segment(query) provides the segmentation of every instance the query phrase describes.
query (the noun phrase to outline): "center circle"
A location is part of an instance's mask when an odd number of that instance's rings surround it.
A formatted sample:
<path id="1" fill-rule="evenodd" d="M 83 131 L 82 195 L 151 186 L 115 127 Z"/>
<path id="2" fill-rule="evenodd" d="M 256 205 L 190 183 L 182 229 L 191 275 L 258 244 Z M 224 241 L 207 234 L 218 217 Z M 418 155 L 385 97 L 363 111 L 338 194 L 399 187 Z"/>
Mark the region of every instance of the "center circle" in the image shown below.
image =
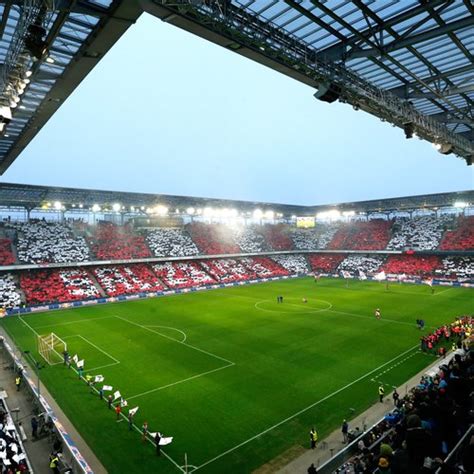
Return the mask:
<path id="1" fill-rule="evenodd" d="M 278 303 L 276 300 L 261 300 L 254 304 L 255 308 L 261 311 L 276 313 L 297 314 L 316 313 L 328 310 L 332 308 L 332 303 L 321 299 L 313 298 L 308 298 L 306 303 L 303 298 L 289 297 L 284 297 L 282 303 Z"/>

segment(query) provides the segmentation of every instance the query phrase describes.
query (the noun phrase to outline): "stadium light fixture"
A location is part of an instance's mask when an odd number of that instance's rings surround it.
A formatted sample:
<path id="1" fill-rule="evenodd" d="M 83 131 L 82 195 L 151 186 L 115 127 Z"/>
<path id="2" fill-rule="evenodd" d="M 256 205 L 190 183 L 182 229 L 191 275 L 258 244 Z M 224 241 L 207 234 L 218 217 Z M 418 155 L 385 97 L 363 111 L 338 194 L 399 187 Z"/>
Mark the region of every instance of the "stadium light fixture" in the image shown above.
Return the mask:
<path id="1" fill-rule="evenodd" d="M 213 209 L 210 207 L 205 207 L 203 211 L 203 215 L 206 217 L 211 217 L 213 213 Z"/>
<path id="2" fill-rule="evenodd" d="M 466 208 L 468 205 L 468 203 L 462 201 L 458 201 L 454 203 L 454 207 L 459 208 Z"/>
<path id="3" fill-rule="evenodd" d="M 348 217 L 354 216 L 355 214 L 355 212 L 353 211 L 344 211 L 343 214 L 343 216 Z"/>
<path id="4" fill-rule="evenodd" d="M 186 213 L 190 215 L 193 215 L 195 213 L 195 209 L 193 207 L 189 207 L 186 209 Z"/>
<path id="5" fill-rule="evenodd" d="M 119 212 L 121 208 L 121 205 L 118 203 L 114 203 L 112 206 L 112 210 L 115 212 Z"/>
<path id="6" fill-rule="evenodd" d="M 439 151 L 440 150 L 441 150 L 442 145 L 438 143 L 434 143 L 433 146 L 435 149 Z"/>
<path id="7" fill-rule="evenodd" d="M 268 219 L 273 220 L 275 216 L 275 215 L 274 211 L 270 210 L 267 210 L 265 213 L 265 218 Z"/>
<path id="8" fill-rule="evenodd" d="M 46 62 L 50 64 L 54 64 L 55 62 L 54 58 L 50 56 L 49 55 L 46 59 Z"/>
<path id="9" fill-rule="evenodd" d="M 54 209 L 59 210 L 63 209 L 62 208 L 62 203 L 59 201 L 55 201 L 54 204 Z"/>
<path id="10" fill-rule="evenodd" d="M 262 219 L 263 215 L 263 212 L 259 209 L 255 209 L 253 212 L 253 217 L 256 219 Z"/>
<path id="11" fill-rule="evenodd" d="M 297 218 L 297 216 L 296 215 L 292 215 L 291 218 L 292 220 L 293 218 L 293 220 Z"/>
<path id="12" fill-rule="evenodd" d="M 92 212 L 94 212 L 95 213 L 100 211 L 101 209 L 99 205 L 98 204 L 94 204 L 92 207 Z"/>
<path id="13" fill-rule="evenodd" d="M 163 216 L 167 215 L 169 210 L 168 207 L 167 207 L 163 205 L 158 205 L 156 208 L 156 213 L 161 216 Z"/>
<path id="14" fill-rule="evenodd" d="M 33 74 L 31 70 L 29 70 L 25 72 L 25 76 L 28 78 L 32 76 L 32 74 Z"/>
<path id="15" fill-rule="evenodd" d="M 79 205 L 80 210 L 81 209 L 83 208 L 83 204 L 81 202 Z"/>
<path id="16" fill-rule="evenodd" d="M 230 215 L 230 217 L 234 218 L 238 217 L 238 213 L 237 209 L 230 209 L 229 213 Z"/>

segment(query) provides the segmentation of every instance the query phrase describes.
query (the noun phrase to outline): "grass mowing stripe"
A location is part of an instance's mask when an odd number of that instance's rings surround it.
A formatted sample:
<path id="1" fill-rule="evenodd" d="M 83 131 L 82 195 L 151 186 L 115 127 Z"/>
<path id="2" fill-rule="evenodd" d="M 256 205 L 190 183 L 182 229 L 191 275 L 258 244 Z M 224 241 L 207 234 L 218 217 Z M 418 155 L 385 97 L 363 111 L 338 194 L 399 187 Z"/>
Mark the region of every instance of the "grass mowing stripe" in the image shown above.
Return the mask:
<path id="1" fill-rule="evenodd" d="M 92 322 L 101 320 L 114 318 L 114 316 L 104 316 L 106 317 L 91 318 L 79 320 L 71 321 L 63 323 L 55 323 L 37 326 L 36 325 L 36 329 L 51 327 L 64 326 L 72 324 L 83 323 Z"/>
<path id="2" fill-rule="evenodd" d="M 208 355 L 215 358 L 223 361 L 230 365 L 235 365 L 235 363 L 229 360 L 215 354 L 209 352 L 197 347 L 184 342 L 179 341 L 171 337 L 165 335 L 154 330 L 149 327 L 142 325 L 119 316 L 115 316 L 116 318 L 136 326 L 153 333 L 161 336 L 172 341 Z"/>
<path id="3" fill-rule="evenodd" d="M 353 313 L 348 312 L 338 311 L 330 309 L 327 310 L 327 312 L 330 312 L 338 314 L 347 315 L 360 318 L 368 319 L 376 321 L 375 316 L 373 317 L 365 315 L 361 315 Z M 383 318 L 380 319 L 381 322 L 388 322 L 398 324 L 407 325 L 413 327 L 415 327 L 415 325 L 411 323 L 407 322 L 389 319 Z M 428 328 L 435 328 L 432 326 L 425 326 Z"/>
<path id="4" fill-rule="evenodd" d="M 175 382 L 153 389 L 131 396 L 127 396 L 127 400 L 138 398 L 158 391 L 180 384 L 188 381 L 193 380 L 206 375 L 225 369 L 233 366 L 236 364 L 232 363 L 227 365 L 214 369 L 195 375 L 179 381 Z"/>
<path id="5" fill-rule="evenodd" d="M 19 318 L 25 326 L 29 328 L 35 335 L 39 337 L 40 336 L 38 332 L 34 329 L 25 321 L 24 320 L 21 316 L 18 316 Z"/>
<path id="6" fill-rule="evenodd" d="M 308 410 L 320 404 L 336 395 L 383 368 L 384 367 L 413 350 L 419 347 L 417 344 L 390 360 L 342 387 L 314 403 L 297 412 L 254 436 L 226 451 L 200 465 L 190 472 L 194 472 L 202 468 L 245 445 L 263 435 L 267 433 L 298 416 Z"/>

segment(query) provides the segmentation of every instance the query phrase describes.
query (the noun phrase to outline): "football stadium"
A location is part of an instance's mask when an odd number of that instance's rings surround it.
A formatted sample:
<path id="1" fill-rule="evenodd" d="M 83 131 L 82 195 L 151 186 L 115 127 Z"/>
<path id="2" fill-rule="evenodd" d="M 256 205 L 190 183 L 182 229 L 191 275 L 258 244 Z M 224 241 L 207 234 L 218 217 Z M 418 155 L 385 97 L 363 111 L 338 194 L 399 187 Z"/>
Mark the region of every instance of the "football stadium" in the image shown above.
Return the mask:
<path id="1" fill-rule="evenodd" d="M 457 474 L 474 472 L 473 324 L 474 320 L 474 190 L 449 181 L 447 166 L 459 167 L 470 177 L 474 148 L 474 6 L 471 0 L 282 1 L 28 0 L 0 2 L 1 89 L 0 100 L 0 301 L 0 464 L 2 473 L 250 473 L 261 474 L 326 473 Z M 423 183 L 410 168 L 393 177 L 374 163 L 375 175 L 393 192 L 412 179 L 415 192 L 374 199 L 369 185 L 340 176 L 340 187 L 353 187 L 366 198 L 333 202 L 325 190 L 319 192 L 320 204 L 301 203 L 304 177 L 264 201 L 243 186 L 238 197 L 219 196 L 218 180 L 203 180 L 201 193 L 192 193 L 177 179 L 174 193 L 127 188 L 127 181 L 161 171 L 137 165 L 134 175 L 95 186 L 101 172 L 87 170 L 84 180 L 72 170 L 49 167 L 47 157 L 35 157 L 39 167 L 60 181 L 60 185 L 40 184 L 33 171 L 18 182 L 9 178 L 43 136 L 50 151 L 61 144 L 60 132 L 49 126 L 82 89 L 99 83 L 96 73 L 144 16 L 183 33 L 181 42 L 194 41 L 250 64 L 312 90 L 314 107 L 340 105 L 398 131 L 403 146 L 430 147 L 433 174 L 423 171 Z M 141 136 L 114 129 L 113 138 L 100 137 L 105 149 L 114 141 L 141 142 Z M 427 192 L 430 177 L 443 175 L 446 192 Z M 276 151 L 281 145 L 263 126 L 259 138 Z M 242 127 L 231 131 L 249 149 L 256 145 Z M 69 127 L 76 140 L 67 149 L 86 149 L 87 138 Z M 278 172 L 289 175 L 299 164 L 296 152 Z M 270 186 L 274 170 L 265 170 L 257 186 Z M 235 161 L 225 171 L 231 181 L 239 181 Z M 368 154 L 377 143 L 355 136 Z M 222 118 L 209 106 L 216 124 Z M 190 90 L 190 96 L 201 96 L 200 88 Z M 354 154 L 343 142 L 343 154 Z M 108 166 L 120 168 L 119 158 Z M 162 47 L 173 50 L 171 40 Z"/>

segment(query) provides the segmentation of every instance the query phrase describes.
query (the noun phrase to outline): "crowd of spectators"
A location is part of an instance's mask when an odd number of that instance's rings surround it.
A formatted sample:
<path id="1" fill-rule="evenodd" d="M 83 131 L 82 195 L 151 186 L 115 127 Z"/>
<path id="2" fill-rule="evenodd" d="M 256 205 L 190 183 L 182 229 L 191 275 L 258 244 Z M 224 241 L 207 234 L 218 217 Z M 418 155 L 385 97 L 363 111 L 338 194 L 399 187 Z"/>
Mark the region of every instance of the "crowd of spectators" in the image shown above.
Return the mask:
<path id="1" fill-rule="evenodd" d="M 240 250 L 238 246 L 234 241 L 230 227 L 220 224 L 206 224 L 198 222 L 195 222 L 187 226 L 188 231 L 202 254 L 209 255 L 234 254 L 240 253 Z"/>
<path id="2" fill-rule="evenodd" d="M 26 302 L 30 305 L 46 304 L 60 302 L 69 302 L 79 300 L 83 300 L 100 297 L 100 293 L 89 275 L 86 271 L 81 269 L 63 270 L 57 270 L 50 269 L 46 270 L 37 270 L 22 272 L 20 275 L 20 286 L 25 295 Z"/>
<path id="3" fill-rule="evenodd" d="M 262 235 L 257 232 L 254 226 L 244 226 L 233 228 L 233 236 L 234 240 L 243 253 L 256 253 L 263 252 L 269 250 L 269 247 L 265 241 Z"/>
<path id="4" fill-rule="evenodd" d="M 474 216 L 460 216 L 458 219 L 456 228 L 445 233 L 442 241 L 440 247 L 441 250 L 474 250 Z"/>
<path id="5" fill-rule="evenodd" d="M 30 473 L 28 466 L 26 454 L 20 440 L 20 435 L 17 430 L 10 414 L 7 409 L 3 399 L 0 399 L 0 468 L 2 473 L 9 474 Z"/>
<path id="6" fill-rule="evenodd" d="M 339 264 L 338 269 L 340 271 L 346 271 L 353 275 L 358 276 L 360 270 L 366 274 L 371 275 L 377 272 L 383 263 L 385 257 L 376 255 L 374 256 L 369 256 L 357 254 L 352 254 L 348 256 Z"/>
<path id="7" fill-rule="evenodd" d="M 10 309 L 20 307 L 21 303 L 21 297 L 18 291 L 17 285 L 15 279 L 13 275 L 9 273 L 0 274 L 0 308 L 5 309 Z"/>
<path id="8" fill-rule="evenodd" d="M 308 229 L 297 228 L 293 228 L 290 233 L 295 249 L 302 250 L 310 250 L 325 249 L 331 241 L 338 230 L 340 226 L 339 223 L 318 223 L 316 227 Z"/>
<path id="9" fill-rule="evenodd" d="M 442 258 L 442 267 L 435 270 L 435 275 L 442 278 L 465 280 L 474 280 L 474 257 L 466 256 L 450 256 Z"/>
<path id="10" fill-rule="evenodd" d="M 162 291 L 164 287 L 152 270 L 146 264 L 132 264 L 130 265 L 121 265 L 98 267 L 94 269 L 94 275 L 107 296 L 116 297 L 116 296 L 139 293 Z"/>
<path id="11" fill-rule="evenodd" d="M 11 265 L 15 263 L 15 257 L 12 251 L 12 243 L 10 239 L 6 238 L 0 238 L 0 265 Z"/>
<path id="12" fill-rule="evenodd" d="M 392 237 L 387 246 L 387 250 L 402 250 L 407 248 L 419 250 L 433 250 L 437 248 L 443 235 L 445 228 L 452 219 L 450 216 L 443 215 L 441 216 L 429 215 L 431 216 L 419 216 L 411 218 L 402 217 L 396 218 L 392 228 Z"/>
<path id="13" fill-rule="evenodd" d="M 406 395 L 396 401 L 396 408 L 386 416 L 384 421 L 358 441 L 358 454 L 336 472 L 361 474 L 372 473 L 407 474 L 422 474 L 435 473 L 439 467 L 443 474 L 466 473 L 472 472 L 473 466 L 472 446 L 468 446 L 460 457 L 460 461 L 456 467 L 445 465 L 444 460 L 455 447 L 458 441 L 474 421 L 474 413 L 472 409 L 472 377 L 474 360 L 472 351 L 458 348 L 450 360 L 443 364 L 431 374 L 422 377 L 419 384 Z M 463 318 L 470 321 L 472 327 L 472 318 Z"/>
<path id="14" fill-rule="evenodd" d="M 336 250 L 381 250 L 385 249 L 389 241 L 392 222 L 380 219 L 374 219 L 369 221 L 357 221 L 345 224 L 336 232 L 333 238 L 326 248 Z"/>
<path id="15" fill-rule="evenodd" d="M 277 255 L 272 257 L 273 261 L 274 260 L 291 274 L 305 274 L 309 272 L 309 267 L 305 255 L 294 254 L 292 255 Z"/>
<path id="16" fill-rule="evenodd" d="M 288 270 L 275 261 L 268 257 L 254 257 L 250 258 L 245 258 L 241 259 L 241 260 L 251 272 L 255 274 L 259 278 L 267 278 L 281 276 L 285 276 L 289 274 Z"/>
<path id="17" fill-rule="evenodd" d="M 14 223 L 8 224 L 8 227 L 15 229 L 17 233 L 17 240 L 16 245 L 18 258 L 20 262 L 33 264 L 50 263 L 82 262 L 90 260 L 90 250 L 84 238 L 75 236 L 72 230 L 68 225 L 60 223 L 52 223 L 44 221 L 31 221 L 27 223 Z"/>
<path id="18" fill-rule="evenodd" d="M 99 222 L 92 237 L 88 237 L 90 248 L 98 260 L 125 260 L 130 259 L 152 257 L 151 253 L 145 242 L 145 238 L 141 235 L 136 235 L 130 225 L 119 226 L 109 222 Z"/>
<path id="19" fill-rule="evenodd" d="M 342 254 L 334 253 L 327 253 L 323 254 L 308 254 L 308 260 L 311 266 L 311 270 L 317 273 L 329 273 L 327 274 L 335 273 L 338 266 L 344 259 L 346 257 Z"/>
<path id="20" fill-rule="evenodd" d="M 435 269 L 440 267 L 441 263 L 439 256 L 429 255 L 390 255 L 381 269 L 387 274 L 403 274 L 421 277 L 429 277 L 434 273 Z"/>
<path id="21" fill-rule="evenodd" d="M 293 243 L 290 237 L 287 226 L 282 224 L 277 224 L 275 225 L 262 225 L 258 227 L 258 232 L 262 235 L 270 249 L 277 251 L 291 250 L 293 247 Z"/>
<path id="22" fill-rule="evenodd" d="M 247 280 L 251 280 L 257 278 L 257 275 L 244 264 L 241 259 L 216 259 L 214 260 L 205 260 L 200 262 L 201 265 L 208 274 L 212 276 L 215 280 L 221 283 L 227 283 Z"/>
<path id="23" fill-rule="evenodd" d="M 209 274 L 208 275 L 197 262 L 167 262 L 165 263 L 157 263 L 152 266 L 155 273 L 166 286 L 173 289 L 197 287 L 217 283 Z"/>
<path id="24" fill-rule="evenodd" d="M 169 256 L 176 257 L 193 256 L 199 254 L 199 250 L 187 232 L 183 229 L 167 228 L 156 228 L 146 233 L 146 241 L 150 249 L 156 257 L 164 257 Z"/>

